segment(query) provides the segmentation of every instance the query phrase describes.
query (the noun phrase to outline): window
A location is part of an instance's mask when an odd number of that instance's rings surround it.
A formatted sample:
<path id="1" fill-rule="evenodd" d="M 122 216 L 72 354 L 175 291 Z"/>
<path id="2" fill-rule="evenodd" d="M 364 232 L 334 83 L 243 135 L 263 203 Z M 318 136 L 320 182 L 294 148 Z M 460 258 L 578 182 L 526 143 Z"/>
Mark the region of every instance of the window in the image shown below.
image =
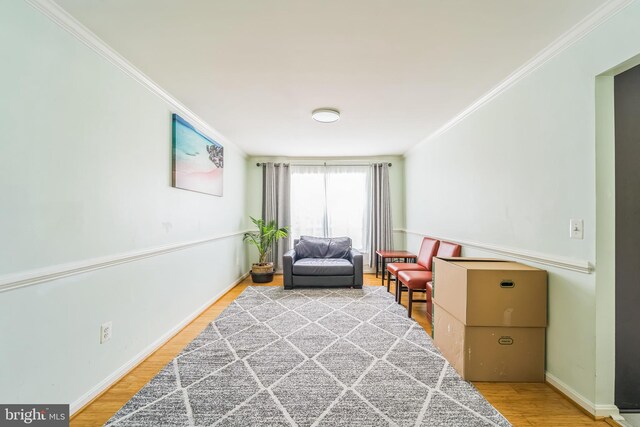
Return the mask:
<path id="1" fill-rule="evenodd" d="M 363 252 L 367 251 L 369 188 L 369 167 L 365 165 L 361 166 L 315 166 L 291 165 L 291 234 L 294 239 L 304 235 L 327 237 L 347 236 L 351 238 L 353 247 Z"/>

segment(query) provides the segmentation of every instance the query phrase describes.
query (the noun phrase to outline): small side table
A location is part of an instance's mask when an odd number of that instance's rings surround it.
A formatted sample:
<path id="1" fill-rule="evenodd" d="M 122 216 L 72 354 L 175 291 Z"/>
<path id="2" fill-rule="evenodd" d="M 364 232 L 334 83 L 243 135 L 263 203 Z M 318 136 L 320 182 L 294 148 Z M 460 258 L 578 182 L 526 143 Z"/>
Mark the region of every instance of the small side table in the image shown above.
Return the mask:
<path id="1" fill-rule="evenodd" d="M 402 259 L 406 262 L 415 262 L 418 256 L 408 251 L 396 251 L 376 250 L 376 278 L 378 277 L 380 262 L 381 260 L 382 268 L 382 281 L 381 283 L 384 287 L 384 281 L 386 268 L 386 264 L 388 259 Z"/>

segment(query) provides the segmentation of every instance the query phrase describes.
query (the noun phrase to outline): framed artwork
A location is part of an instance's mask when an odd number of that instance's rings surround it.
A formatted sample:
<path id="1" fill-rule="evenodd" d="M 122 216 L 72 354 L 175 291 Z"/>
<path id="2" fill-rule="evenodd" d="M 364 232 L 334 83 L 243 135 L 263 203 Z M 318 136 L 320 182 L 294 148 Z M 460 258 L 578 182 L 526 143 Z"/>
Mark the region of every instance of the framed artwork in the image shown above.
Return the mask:
<path id="1" fill-rule="evenodd" d="M 173 169 L 172 186 L 178 188 L 218 196 L 223 196 L 223 146 L 199 131 L 177 114 L 172 114 Z"/>

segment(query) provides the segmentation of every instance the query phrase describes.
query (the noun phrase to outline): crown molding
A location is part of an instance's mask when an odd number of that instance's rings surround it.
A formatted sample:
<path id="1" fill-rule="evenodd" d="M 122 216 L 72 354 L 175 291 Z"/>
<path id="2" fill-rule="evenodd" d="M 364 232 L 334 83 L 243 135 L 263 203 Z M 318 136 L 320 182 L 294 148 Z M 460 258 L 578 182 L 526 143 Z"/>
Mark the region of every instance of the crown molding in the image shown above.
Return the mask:
<path id="1" fill-rule="evenodd" d="M 0 293 L 47 282 L 92 271 L 110 267 L 143 259 L 157 256 L 185 249 L 219 240 L 242 235 L 246 232 L 252 230 L 243 230 L 196 240 L 167 245 L 160 246 L 143 250 L 129 252 L 75 262 L 66 264 L 62 264 L 15 274 L 0 276 Z"/>
<path id="2" fill-rule="evenodd" d="M 589 274 L 594 271 L 594 267 L 589 261 L 571 259 L 538 253 L 517 249 L 503 247 L 495 245 L 471 241 L 447 238 L 405 229 L 404 232 L 422 237 L 428 236 L 437 239 L 459 244 L 464 247 L 470 247 L 495 253 L 501 255 L 549 266 L 561 269 L 574 271 L 586 274 Z"/>
<path id="3" fill-rule="evenodd" d="M 524 64 L 518 68 L 499 84 L 474 102 L 435 131 L 405 152 L 405 156 L 415 149 L 445 133 L 473 113 L 523 79 L 557 55 L 568 48 L 636 0 L 609 0 L 591 13 Z"/>
<path id="4" fill-rule="evenodd" d="M 220 133 L 160 86 L 111 47 L 94 33 L 82 24 L 60 6 L 52 0 L 23 0 L 28 4 L 80 41 L 106 60 L 168 104 L 173 111 L 178 113 L 184 118 L 189 120 L 191 124 L 217 141 L 222 143 L 227 147 L 235 149 L 243 158 L 248 158 L 247 154 L 239 147 L 228 140 Z"/>

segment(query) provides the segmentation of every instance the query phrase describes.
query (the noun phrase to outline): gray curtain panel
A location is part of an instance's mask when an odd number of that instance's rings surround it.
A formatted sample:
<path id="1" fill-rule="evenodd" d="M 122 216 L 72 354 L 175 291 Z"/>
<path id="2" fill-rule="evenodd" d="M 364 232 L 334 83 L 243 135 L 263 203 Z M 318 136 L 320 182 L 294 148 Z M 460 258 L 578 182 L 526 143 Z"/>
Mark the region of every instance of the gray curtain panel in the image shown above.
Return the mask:
<path id="1" fill-rule="evenodd" d="M 370 235 L 369 266 L 374 267 L 376 250 L 393 250 L 393 229 L 391 203 L 389 180 L 389 168 L 388 163 L 371 164 L 371 186 L 370 190 L 371 204 L 370 227 Z"/>
<path id="2" fill-rule="evenodd" d="M 268 162 L 270 163 L 263 163 L 263 187 L 262 210 L 262 218 L 267 222 L 275 220 L 279 227 L 290 226 L 290 169 L 289 164 Z M 289 247 L 289 238 L 285 238 L 275 244 L 269 256 L 269 261 L 274 262 L 274 268 L 279 271 L 282 267 L 282 257 Z"/>

